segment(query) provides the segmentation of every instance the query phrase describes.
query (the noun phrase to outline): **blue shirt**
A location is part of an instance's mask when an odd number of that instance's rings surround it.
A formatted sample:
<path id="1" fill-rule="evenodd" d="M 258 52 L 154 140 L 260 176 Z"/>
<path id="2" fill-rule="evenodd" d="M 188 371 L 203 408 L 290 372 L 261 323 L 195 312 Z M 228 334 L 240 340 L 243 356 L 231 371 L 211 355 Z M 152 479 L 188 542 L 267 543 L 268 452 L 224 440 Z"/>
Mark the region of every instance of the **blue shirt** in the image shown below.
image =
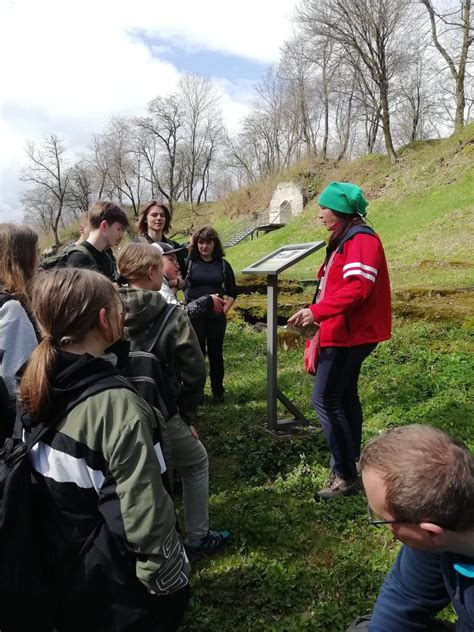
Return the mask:
<path id="1" fill-rule="evenodd" d="M 451 602 L 458 617 L 456 632 L 474 632 L 474 573 L 470 574 L 474 568 L 474 560 L 454 553 L 434 553 L 415 550 L 405 545 L 401 549 L 392 569 L 385 579 L 375 605 L 371 621 L 367 629 L 371 632 L 430 632 L 432 628 L 430 621 L 439 612 Z"/>

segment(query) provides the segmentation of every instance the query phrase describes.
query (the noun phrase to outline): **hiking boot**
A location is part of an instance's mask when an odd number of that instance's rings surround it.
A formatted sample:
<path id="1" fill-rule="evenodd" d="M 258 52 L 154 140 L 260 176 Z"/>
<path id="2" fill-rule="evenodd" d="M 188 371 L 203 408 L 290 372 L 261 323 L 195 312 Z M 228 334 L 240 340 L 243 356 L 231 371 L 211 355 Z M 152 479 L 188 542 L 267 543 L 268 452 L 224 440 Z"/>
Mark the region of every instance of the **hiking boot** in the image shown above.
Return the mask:
<path id="1" fill-rule="evenodd" d="M 317 492 L 314 500 L 329 499 L 340 496 L 347 496 L 355 494 L 362 490 L 360 480 L 358 477 L 351 479 L 345 479 L 336 474 L 333 473 L 327 487 Z"/>
<path id="2" fill-rule="evenodd" d="M 215 403 L 223 403 L 224 401 L 224 393 L 213 392 L 212 395 L 212 401 Z"/>
<path id="3" fill-rule="evenodd" d="M 196 545 L 185 544 L 185 549 L 190 561 L 198 560 L 208 555 L 211 555 L 220 551 L 227 543 L 231 535 L 229 531 L 225 530 L 221 531 L 217 531 L 209 529 L 208 534 Z"/>

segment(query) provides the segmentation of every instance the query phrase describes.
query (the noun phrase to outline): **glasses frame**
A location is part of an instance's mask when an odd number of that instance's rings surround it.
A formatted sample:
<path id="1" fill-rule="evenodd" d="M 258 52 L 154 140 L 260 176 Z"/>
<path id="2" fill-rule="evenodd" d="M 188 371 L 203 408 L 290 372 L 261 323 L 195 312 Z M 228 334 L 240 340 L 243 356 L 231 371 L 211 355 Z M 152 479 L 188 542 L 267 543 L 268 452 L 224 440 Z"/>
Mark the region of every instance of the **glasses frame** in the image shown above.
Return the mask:
<path id="1" fill-rule="evenodd" d="M 369 524 L 378 528 L 383 525 L 398 524 L 405 524 L 414 525 L 419 523 L 407 521 L 391 520 L 375 519 L 374 517 L 375 515 L 372 510 L 369 503 L 367 503 L 367 512 L 368 520 Z"/>

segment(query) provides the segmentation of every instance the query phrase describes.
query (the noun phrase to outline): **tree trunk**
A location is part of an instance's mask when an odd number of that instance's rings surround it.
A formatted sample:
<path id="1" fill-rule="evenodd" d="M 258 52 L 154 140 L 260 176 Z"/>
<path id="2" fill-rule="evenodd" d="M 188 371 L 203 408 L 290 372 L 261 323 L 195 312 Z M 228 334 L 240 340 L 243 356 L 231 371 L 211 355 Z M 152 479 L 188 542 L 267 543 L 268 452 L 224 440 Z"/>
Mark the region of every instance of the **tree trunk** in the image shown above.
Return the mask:
<path id="1" fill-rule="evenodd" d="M 394 148 L 391 132 L 390 121 L 390 117 L 388 95 L 388 87 L 385 81 L 381 86 L 380 91 L 380 97 L 382 108 L 382 123 L 385 143 L 387 154 L 392 165 L 397 161 L 397 155 Z"/>

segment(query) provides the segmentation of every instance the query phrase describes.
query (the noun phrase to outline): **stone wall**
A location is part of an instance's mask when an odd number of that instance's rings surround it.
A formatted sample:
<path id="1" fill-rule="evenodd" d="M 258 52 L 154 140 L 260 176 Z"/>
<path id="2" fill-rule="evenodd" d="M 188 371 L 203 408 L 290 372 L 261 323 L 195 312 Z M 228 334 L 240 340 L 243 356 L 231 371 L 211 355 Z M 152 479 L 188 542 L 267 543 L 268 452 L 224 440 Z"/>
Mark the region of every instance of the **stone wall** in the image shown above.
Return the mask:
<path id="1" fill-rule="evenodd" d="M 300 188 L 292 182 L 282 182 L 277 185 L 271 200 L 269 207 L 269 223 L 278 223 L 285 224 L 293 217 L 301 213 L 304 205 L 303 195 Z"/>

